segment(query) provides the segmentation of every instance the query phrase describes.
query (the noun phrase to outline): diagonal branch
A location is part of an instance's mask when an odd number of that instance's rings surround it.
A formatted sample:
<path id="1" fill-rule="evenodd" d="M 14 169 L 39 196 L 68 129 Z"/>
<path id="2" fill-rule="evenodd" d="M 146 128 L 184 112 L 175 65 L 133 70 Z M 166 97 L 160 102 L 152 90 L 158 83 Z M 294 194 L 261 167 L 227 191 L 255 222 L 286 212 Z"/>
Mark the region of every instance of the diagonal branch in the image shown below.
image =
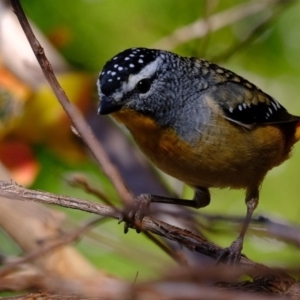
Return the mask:
<path id="1" fill-rule="evenodd" d="M 61 87 L 54 74 L 52 67 L 45 54 L 43 49 L 34 34 L 32 30 L 21 6 L 19 0 L 11 0 L 12 7 L 17 16 L 26 36 L 37 59 L 46 78 L 58 100 L 74 125 L 77 131 L 101 167 L 104 173 L 111 181 L 115 187 L 122 201 L 128 205 L 133 202 L 133 194 L 129 191 L 120 174 L 113 164 L 110 161 L 104 150 L 85 121 L 82 115 L 76 107 L 71 104 L 63 89 Z"/>

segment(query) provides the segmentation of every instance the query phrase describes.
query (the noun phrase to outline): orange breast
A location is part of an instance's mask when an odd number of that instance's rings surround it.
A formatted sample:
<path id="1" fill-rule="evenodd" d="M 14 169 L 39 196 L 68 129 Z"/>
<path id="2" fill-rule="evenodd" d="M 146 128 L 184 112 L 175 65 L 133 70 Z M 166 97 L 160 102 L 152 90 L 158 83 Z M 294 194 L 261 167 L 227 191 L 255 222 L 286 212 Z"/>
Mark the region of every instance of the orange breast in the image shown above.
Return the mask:
<path id="1" fill-rule="evenodd" d="M 119 122 L 124 124 L 129 130 L 133 136 L 135 140 L 143 152 L 152 160 L 159 165 L 159 162 L 182 154 L 182 148 L 187 146 L 181 141 L 173 130 L 169 128 L 164 128 L 156 124 L 152 118 L 143 115 L 133 110 L 123 110 L 113 114 L 113 117 Z"/>
<path id="2" fill-rule="evenodd" d="M 159 168 L 166 173 L 184 182 L 187 182 L 186 177 L 190 163 L 193 159 L 193 148 L 179 138 L 173 129 L 166 127 L 162 127 L 157 125 L 152 118 L 143 115 L 133 110 L 126 109 L 113 114 L 113 117 L 119 122 L 124 124 L 128 128 L 136 142 L 144 154 Z"/>

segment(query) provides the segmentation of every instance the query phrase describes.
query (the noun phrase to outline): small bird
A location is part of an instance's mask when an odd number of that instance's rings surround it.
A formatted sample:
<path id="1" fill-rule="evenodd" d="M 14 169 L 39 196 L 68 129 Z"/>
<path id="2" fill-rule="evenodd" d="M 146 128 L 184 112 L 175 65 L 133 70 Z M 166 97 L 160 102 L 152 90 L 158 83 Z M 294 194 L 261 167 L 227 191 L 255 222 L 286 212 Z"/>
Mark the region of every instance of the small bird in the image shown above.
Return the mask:
<path id="1" fill-rule="evenodd" d="M 259 189 L 267 172 L 289 158 L 293 146 L 300 138 L 300 117 L 292 115 L 275 99 L 242 77 L 228 70 L 206 60 L 192 57 L 183 57 L 167 51 L 143 48 L 132 48 L 119 53 L 107 62 L 99 76 L 97 83 L 100 100 L 98 113 L 102 115 L 110 114 L 119 122 L 125 125 L 144 154 L 161 170 L 194 188 L 195 192 L 193 200 L 174 199 L 151 195 L 151 202 L 171 203 L 198 208 L 207 206 L 210 202 L 209 187 L 240 189 L 246 189 L 247 214 L 241 231 L 237 239 L 224 252 L 227 261 L 237 263 L 240 258 L 245 234 L 259 199 Z"/>

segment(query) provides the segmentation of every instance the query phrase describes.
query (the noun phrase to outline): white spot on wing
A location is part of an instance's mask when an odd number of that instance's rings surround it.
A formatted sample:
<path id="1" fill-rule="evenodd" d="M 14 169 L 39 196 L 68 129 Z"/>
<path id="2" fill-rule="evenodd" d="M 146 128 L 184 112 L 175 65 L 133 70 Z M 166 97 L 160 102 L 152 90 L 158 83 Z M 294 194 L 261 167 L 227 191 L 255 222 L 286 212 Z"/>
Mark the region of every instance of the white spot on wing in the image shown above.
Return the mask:
<path id="1" fill-rule="evenodd" d="M 276 105 L 278 107 L 276 108 L 281 108 L 280 104 L 279 103 L 276 99 L 272 98 L 272 99 Z"/>
<path id="2" fill-rule="evenodd" d="M 272 100 L 271 103 L 275 110 L 278 111 L 276 110 L 278 109 L 276 105 Z"/>

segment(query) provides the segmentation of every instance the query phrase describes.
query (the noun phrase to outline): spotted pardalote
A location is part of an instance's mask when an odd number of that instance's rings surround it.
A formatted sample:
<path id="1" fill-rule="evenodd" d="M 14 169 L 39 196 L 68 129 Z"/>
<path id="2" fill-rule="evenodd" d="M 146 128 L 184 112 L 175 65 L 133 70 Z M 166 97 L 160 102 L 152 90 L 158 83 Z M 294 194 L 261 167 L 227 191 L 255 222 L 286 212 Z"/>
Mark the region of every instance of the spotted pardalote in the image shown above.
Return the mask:
<path id="1" fill-rule="evenodd" d="M 155 202 L 175 203 L 195 207 L 202 207 L 208 205 L 210 201 L 209 187 L 246 189 L 247 214 L 243 228 L 239 236 L 226 251 L 233 261 L 238 261 L 242 249 L 243 239 L 253 212 L 257 205 L 259 196 L 259 189 L 265 176 L 270 169 L 279 165 L 289 157 L 292 147 L 300 138 L 300 117 L 290 114 L 279 102 L 245 79 L 230 71 L 205 60 L 191 57 L 183 57 L 166 51 L 142 48 L 131 48 L 118 54 L 106 63 L 97 81 L 100 100 L 98 114 L 110 114 L 119 122 L 124 124 L 131 133 L 142 152 L 162 171 L 186 183 L 195 189 L 195 195 L 193 201 L 152 196 L 151 200 Z"/>

